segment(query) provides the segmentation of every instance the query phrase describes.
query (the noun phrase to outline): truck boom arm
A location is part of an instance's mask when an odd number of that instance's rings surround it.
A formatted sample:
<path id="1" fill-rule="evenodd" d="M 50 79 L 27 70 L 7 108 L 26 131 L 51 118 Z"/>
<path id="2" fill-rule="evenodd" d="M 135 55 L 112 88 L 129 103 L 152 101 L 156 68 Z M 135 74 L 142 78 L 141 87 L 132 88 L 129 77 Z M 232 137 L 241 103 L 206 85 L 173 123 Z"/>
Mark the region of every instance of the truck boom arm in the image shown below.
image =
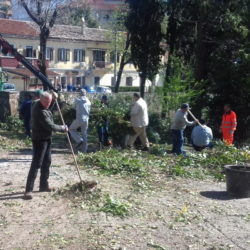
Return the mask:
<path id="1" fill-rule="evenodd" d="M 48 78 L 37 69 L 22 55 L 8 42 L 3 38 L 1 34 L 0 35 L 0 45 L 2 48 L 2 53 L 5 54 L 9 53 L 11 54 L 20 62 L 30 71 L 42 82 L 44 88 L 46 89 L 48 88 L 53 90 L 56 91 L 56 90 L 51 83 Z"/>

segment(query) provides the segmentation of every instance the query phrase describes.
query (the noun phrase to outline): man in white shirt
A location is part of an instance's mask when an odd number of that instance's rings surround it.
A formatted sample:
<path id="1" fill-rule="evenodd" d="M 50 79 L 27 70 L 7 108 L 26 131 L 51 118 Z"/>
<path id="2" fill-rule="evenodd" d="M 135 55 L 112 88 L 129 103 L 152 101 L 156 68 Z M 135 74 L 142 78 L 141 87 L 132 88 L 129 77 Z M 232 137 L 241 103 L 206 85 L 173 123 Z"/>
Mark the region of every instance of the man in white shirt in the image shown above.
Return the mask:
<path id="1" fill-rule="evenodd" d="M 149 121 L 148 116 L 148 112 L 147 103 L 141 98 L 139 94 L 135 93 L 134 96 L 134 103 L 132 107 L 130 115 L 131 115 L 131 121 L 133 128 L 135 132 L 135 135 L 130 136 L 130 138 L 128 142 L 128 147 L 133 147 L 133 145 L 139 135 L 139 137 L 143 146 L 143 150 L 147 151 L 149 148 L 149 142 L 146 133 L 146 128 L 148 125 Z"/>
<path id="2" fill-rule="evenodd" d="M 75 99 L 76 118 L 72 123 L 69 128 L 70 135 L 77 144 L 76 149 L 79 151 L 83 152 L 87 152 L 87 133 L 89 117 L 90 113 L 91 103 L 87 97 L 86 95 L 87 93 L 85 89 L 81 89 L 80 92 L 80 97 Z M 76 131 L 80 128 L 81 130 L 81 135 Z"/>
<path id="3" fill-rule="evenodd" d="M 206 127 L 205 120 L 201 119 L 200 122 L 202 126 L 199 125 L 193 128 L 191 136 L 192 143 L 195 150 L 197 151 L 201 151 L 207 147 L 211 148 L 213 147 L 212 142 L 213 136 L 212 129 L 207 126 Z"/>

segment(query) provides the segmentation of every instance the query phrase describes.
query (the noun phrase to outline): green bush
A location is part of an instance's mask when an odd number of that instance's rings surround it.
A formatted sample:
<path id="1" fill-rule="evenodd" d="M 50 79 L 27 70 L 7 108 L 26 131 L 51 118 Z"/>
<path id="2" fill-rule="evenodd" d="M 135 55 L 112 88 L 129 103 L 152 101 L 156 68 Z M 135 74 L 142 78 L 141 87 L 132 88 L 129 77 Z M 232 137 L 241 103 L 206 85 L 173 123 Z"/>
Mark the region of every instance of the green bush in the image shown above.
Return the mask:
<path id="1" fill-rule="evenodd" d="M 212 150 L 208 150 L 201 153 L 193 153 L 188 155 L 188 157 L 178 157 L 173 167 L 169 168 L 169 171 L 171 175 L 186 177 L 190 177 L 199 178 L 203 179 L 205 175 L 211 176 L 218 180 L 224 180 L 224 171 L 223 166 L 230 164 L 244 164 L 249 163 L 250 159 L 250 151 L 246 148 L 238 149 L 234 147 L 230 146 L 226 146 L 222 143 L 217 143 L 216 147 Z"/>
<path id="2" fill-rule="evenodd" d="M 23 125 L 23 121 L 18 118 L 19 117 L 12 116 L 8 116 L 5 121 L 6 122 L 0 123 L 0 129 L 8 131 L 19 132 L 21 129 L 22 131 Z"/>
<path id="3" fill-rule="evenodd" d="M 120 87 L 119 88 L 119 92 L 140 92 L 140 91 L 139 87 L 127 86 L 122 86 Z M 115 87 L 111 87 L 112 91 L 113 93 L 115 89 Z"/>

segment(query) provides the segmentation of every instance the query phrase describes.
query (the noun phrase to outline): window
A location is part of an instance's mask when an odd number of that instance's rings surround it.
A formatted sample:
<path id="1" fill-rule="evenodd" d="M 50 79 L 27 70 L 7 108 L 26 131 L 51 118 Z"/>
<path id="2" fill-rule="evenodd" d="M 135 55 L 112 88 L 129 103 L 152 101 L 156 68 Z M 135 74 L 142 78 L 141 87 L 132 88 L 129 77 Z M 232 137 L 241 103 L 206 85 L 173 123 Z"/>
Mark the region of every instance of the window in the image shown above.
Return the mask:
<path id="1" fill-rule="evenodd" d="M 105 62 L 105 51 L 101 50 L 94 50 L 93 53 L 93 61 L 96 62 Z"/>
<path id="2" fill-rule="evenodd" d="M 111 51 L 110 56 L 110 61 L 111 63 L 115 63 L 115 52 L 113 51 Z M 117 63 L 121 62 L 120 61 L 120 53 L 117 53 Z"/>
<path id="3" fill-rule="evenodd" d="M 85 60 L 85 51 L 81 49 L 75 49 L 74 52 L 74 62 L 84 62 Z"/>
<path id="4" fill-rule="evenodd" d="M 4 55 L 4 56 L 13 56 L 12 53 L 10 53 L 5 50 L 5 49 L 3 49 L 3 47 L 0 45 L 0 54 Z M 11 45 L 14 48 L 14 44 L 11 44 Z M 7 53 L 6 53 L 7 52 Z"/>
<path id="5" fill-rule="evenodd" d="M 62 86 L 66 86 L 66 79 L 67 81 L 66 76 L 62 76 L 61 79 L 61 84 Z"/>
<path id="6" fill-rule="evenodd" d="M 33 47 L 31 46 L 26 46 L 26 51 L 25 56 L 28 57 L 32 58 L 33 56 Z"/>
<path id="7" fill-rule="evenodd" d="M 94 84 L 95 86 L 100 85 L 100 77 L 95 77 L 94 80 Z"/>
<path id="8" fill-rule="evenodd" d="M 58 50 L 58 61 L 62 61 L 67 62 L 65 61 L 70 61 L 70 50 L 68 49 L 61 48 L 59 49 Z"/>
<path id="9" fill-rule="evenodd" d="M 46 48 L 46 60 L 48 60 L 52 61 L 53 59 L 53 48 L 47 47 Z"/>
<path id="10" fill-rule="evenodd" d="M 77 77 L 76 78 L 76 85 L 86 86 L 85 85 L 85 77 L 83 76 L 79 76 Z"/>
<path id="11" fill-rule="evenodd" d="M 131 77 L 126 77 L 126 86 L 132 86 L 133 80 L 133 78 Z"/>

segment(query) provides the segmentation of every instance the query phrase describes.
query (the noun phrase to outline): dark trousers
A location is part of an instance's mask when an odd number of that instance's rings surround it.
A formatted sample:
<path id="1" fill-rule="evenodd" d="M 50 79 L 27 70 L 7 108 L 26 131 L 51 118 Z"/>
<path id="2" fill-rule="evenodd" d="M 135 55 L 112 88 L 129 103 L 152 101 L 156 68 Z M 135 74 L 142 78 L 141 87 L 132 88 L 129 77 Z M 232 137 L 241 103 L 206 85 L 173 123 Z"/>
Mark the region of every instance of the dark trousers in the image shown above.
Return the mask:
<path id="1" fill-rule="evenodd" d="M 97 128 L 98 132 L 99 140 L 99 142 L 107 146 L 108 144 L 108 123 L 105 123 L 104 125 Z"/>
<path id="2" fill-rule="evenodd" d="M 186 153 L 183 150 L 183 145 L 184 141 L 183 130 L 172 130 L 173 144 L 172 153 L 173 153 L 178 155 Z"/>
<path id="3" fill-rule="evenodd" d="M 199 152 L 206 148 L 208 148 L 212 149 L 214 146 L 212 142 L 211 142 L 207 145 L 202 147 L 200 146 L 195 145 L 192 140 L 191 142 L 195 150 Z"/>
<path id="4" fill-rule="evenodd" d="M 33 156 L 32 161 L 27 180 L 26 188 L 26 192 L 32 192 L 34 187 L 34 183 L 38 172 L 38 169 L 41 169 L 40 182 L 40 189 L 47 189 L 48 187 L 49 170 L 51 163 L 51 139 L 42 141 L 34 140 L 32 141 L 33 147 Z"/>
<path id="5" fill-rule="evenodd" d="M 31 119 L 24 118 L 24 122 L 25 132 L 26 136 L 30 137 L 31 135 L 30 120 Z"/>

